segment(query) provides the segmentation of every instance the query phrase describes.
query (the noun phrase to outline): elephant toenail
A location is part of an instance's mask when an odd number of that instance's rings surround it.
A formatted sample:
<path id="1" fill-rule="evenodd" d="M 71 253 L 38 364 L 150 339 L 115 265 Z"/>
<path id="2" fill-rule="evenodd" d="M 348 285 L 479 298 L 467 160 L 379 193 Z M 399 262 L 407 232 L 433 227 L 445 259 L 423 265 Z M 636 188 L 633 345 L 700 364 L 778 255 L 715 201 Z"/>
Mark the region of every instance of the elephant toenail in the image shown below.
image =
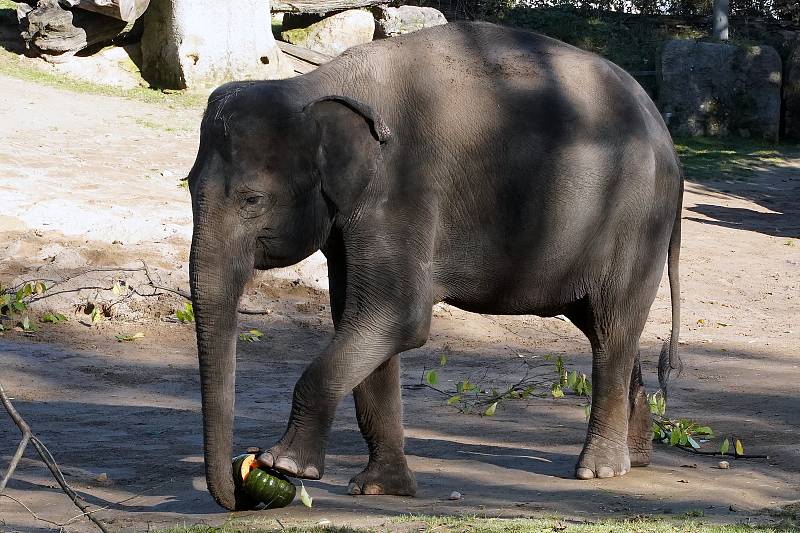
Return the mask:
<path id="1" fill-rule="evenodd" d="M 353 482 L 351 482 L 348 486 L 347 490 L 347 494 L 350 495 L 360 495 L 361 493 L 360 487 L 359 487 L 357 483 Z"/>
<path id="2" fill-rule="evenodd" d="M 614 470 L 609 467 L 600 467 L 597 471 L 597 477 L 600 478 L 609 478 L 614 477 Z"/>
<path id="3" fill-rule="evenodd" d="M 257 461 L 260 465 L 268 468 L 272 468 L 274 464 L 274 459 L 271 453 L 265 452 L 257 457 Z"/>
<path id="4" fill-rule="evenodd" d="M 367 484 L 363 489 L 363 494 L 368 495 L 380 495 L 384 494 L 383 488 L 379 485 L 375 484 Z"/>
<path id="5" fill-rule="evenodd" d="M 304 471 L 302 476 L 308 479 L 320 479 L 320 474 L 318 469 L 314 466 L 308 466 Z"/>
<path id="6" fill-rule="evenodd" d="M 576 477 L 583 480 L 592 479 L 596 476 L 591 469 L 583 467 L 579 467 L 576 471 Z"/>
<path id="7" fill-rule="evenodd" d="M 274 463 L 274 468 L 294 476 L 298 475 L 298 467 L 296 463 L 293 459 L 285 457 L 279 457 Z"/>

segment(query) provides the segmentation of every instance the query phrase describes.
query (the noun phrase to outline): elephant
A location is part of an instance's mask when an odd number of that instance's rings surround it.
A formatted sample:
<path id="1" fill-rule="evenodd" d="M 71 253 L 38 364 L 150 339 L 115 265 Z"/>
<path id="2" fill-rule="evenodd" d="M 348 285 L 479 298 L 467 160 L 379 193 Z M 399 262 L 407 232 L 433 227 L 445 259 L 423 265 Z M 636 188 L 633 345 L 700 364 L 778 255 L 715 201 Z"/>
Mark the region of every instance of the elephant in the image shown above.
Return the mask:
<path id="1" fill-rule="evenodd" d="M 639 341 L 666 264 L 672 300 L 672 328 L 659 359 L 659 381 L 665 392 L 670 372 L 680 364 L 677 348 L 680 317 L 678 272 L 683 173 L 669 133 L 653 101 L 631 76 L 609 61 L 543 35 L 486 23 L 453 23 L 355 47 L 312 72 L 291 79 L 232 82 L 211 93 L 201 125 L 198 153 L 188 178 L 193 214 L 190 277 L 201 381 L 205 468 L 208 491 L 223 508 L 242 509 L 251 504 L 235 490 L 231 472 L 238 301 L 254 271 L 293 265 L 320 249 L 327 259 L 334 334 L 323 351 L 312 359 L 294 387 L 291 412 L 283 438 L 258 456 L 259 464 L 297 478 L 318 479 L 323 475 L 326 443 L 338 403 L 352 390 L 359 426 L 370 452 L 367 466 L 349 484 L 349 494 L 415 495 L 416 481 L 404 454 L 399 354 L 423 345 L 429 336 L 433 304 L 444 302 L 470 312 L 500 314 L 565 315 L 588 338 L 592 349 L 592 406 L 585 442 L 574 472 L 579 479 L 616 477 L 649 462 L 652 448 L 650 416 L 639 365 Z"/>

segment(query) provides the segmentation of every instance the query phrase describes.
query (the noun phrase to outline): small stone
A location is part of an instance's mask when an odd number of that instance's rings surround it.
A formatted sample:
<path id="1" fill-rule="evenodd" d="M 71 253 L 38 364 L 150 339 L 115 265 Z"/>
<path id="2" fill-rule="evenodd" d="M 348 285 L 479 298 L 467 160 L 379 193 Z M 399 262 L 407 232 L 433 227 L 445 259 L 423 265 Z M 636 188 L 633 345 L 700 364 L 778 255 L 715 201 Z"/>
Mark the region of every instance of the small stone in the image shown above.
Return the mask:
<path id="1" fill-rule="evenodd" d="M 456 491 L 452 491 L 449 497 L 449 500 L 460 500 L 462 499 L 462 495 L 460 492 Z"/>
<path id="2" fill-rule="evenodd" d="M 721 469 L 729 469 L 730 467 L 729 463 L 730 462 L 722 460 L 724 461 L 719 461 L 718 466 Z"/>
<path id="3" fill-rule="evenodd" d="M 96 477 L 95 480 L 98 484 L 107 486 L 112 484 L 112 482 L 108 476 L 107 473 L 103 472 Z"/>

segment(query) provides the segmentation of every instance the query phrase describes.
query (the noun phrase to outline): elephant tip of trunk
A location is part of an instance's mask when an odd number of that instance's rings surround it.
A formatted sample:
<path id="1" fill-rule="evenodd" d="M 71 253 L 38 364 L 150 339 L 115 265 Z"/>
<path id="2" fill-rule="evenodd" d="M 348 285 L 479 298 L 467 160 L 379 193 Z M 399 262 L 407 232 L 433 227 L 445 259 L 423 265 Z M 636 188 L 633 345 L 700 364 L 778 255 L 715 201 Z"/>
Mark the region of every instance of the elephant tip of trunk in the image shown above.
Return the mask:
<path id="1" fill-rule="evenodd" d="M 233 488 L 229 491 L 226 490 L 224 491 L 208 489 L 217 504 L 226 509 L 230 511 L 238 510 L 237 500 L 234 494 Z"/>

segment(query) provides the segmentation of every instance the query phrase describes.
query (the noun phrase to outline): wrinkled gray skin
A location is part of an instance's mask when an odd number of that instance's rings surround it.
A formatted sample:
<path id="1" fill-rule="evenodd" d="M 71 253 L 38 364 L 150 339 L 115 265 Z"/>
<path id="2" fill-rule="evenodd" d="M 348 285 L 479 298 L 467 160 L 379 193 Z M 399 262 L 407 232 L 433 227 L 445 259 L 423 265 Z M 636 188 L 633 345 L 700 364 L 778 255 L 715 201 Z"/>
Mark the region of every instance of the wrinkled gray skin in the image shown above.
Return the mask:
<path id="1" fill-rule="evenodd" d="M 586 441 L 575 470 L 578 478 L 613 477 L 650 461 L 650 420 L 638 363 L 638 342 L 669 254 L 674 326 L 677 330 L 677 267 L 682 177 L 671 139 L 654 104 L 629 75 L 603 59 L 540 35 L 484 24 L 451 24 L 355 48 L 310 74 L 289 80 L 226 84 L 211 95 L 202 126 L 199 153 L 189 179 L 194 218 L 190 268 L 201 374 L 206 473 L 209 490 L 219 504 L 231 510 L 249 505 L 234 490 L 231 467 L 238 301 L 254 270 L 292 265 L 321 248 L 328 260 L 334 335 L 327 348 L 313 359 L 295 386 L 291 414 L 285 435 L 258 460 L 295 477 L 315 479 L 322 477 L 326 442 L 337 405 L 352 390 L 360 427 L 370 452 L 368 467 L 352 479 L 349 493 L 414 495 L 417 486 L 404 458 L 399 354 L 426 343 L 434 303 L 443 301 L 469 311 L 497 314 L 566 315 L 589 338 L 593 351 L 593 403 Z M 676 330 L 662 353 L 662 379 L 675 362 Z"/>

